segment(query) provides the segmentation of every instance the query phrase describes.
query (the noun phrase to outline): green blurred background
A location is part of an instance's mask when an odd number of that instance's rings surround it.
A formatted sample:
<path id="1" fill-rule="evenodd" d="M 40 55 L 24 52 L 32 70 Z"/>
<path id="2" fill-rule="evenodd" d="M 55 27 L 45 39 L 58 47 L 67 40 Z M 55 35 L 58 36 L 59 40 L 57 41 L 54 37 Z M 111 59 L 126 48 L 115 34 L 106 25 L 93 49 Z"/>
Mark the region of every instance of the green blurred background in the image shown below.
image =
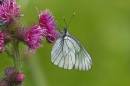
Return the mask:
<path id="1" fill-rule="evenodd" d="M 29 61 L 24 63 L 23 67 L 26 74 L 26 78 L 24 84 L 24 86 L 130 86 L 130 44 L 130 1 L 128 0 L 18 0 L 18 3 L 21 5 L 23 16 L 21 21 L 25 26 L 29 25 L 30 26 L 33 24 L 38 22 L 38 11 L 45 10 L 46 8 L 51 10 L 53 13 L 57 21 L 60 26 L 64 26 L 64 23 L 62 18 L 64 17 L 68 20 L 75 10 L 76 14 L 76 15 L 72 20 L 72 21 L 70 25 L 69 32 L 78 38 L 81 42 L 87 49 L 91 56 L 93 60 L 93 66 L 91 70 L 87 72 L 85 71 L 69 70 L 65 70 L 57 67 L 51 63 L 50 58 L 50 54 L 52 46 L 46 42 L 44 42 L 42 48 L 38 49 L 37 53 L 31 58 L 29 58 Z M 12 63 L 11 59 L 8 58 L 6 54 L 1 54 L 0 59 L 0 73 L 2 74 L 4 68 L 6 67 Z"/>

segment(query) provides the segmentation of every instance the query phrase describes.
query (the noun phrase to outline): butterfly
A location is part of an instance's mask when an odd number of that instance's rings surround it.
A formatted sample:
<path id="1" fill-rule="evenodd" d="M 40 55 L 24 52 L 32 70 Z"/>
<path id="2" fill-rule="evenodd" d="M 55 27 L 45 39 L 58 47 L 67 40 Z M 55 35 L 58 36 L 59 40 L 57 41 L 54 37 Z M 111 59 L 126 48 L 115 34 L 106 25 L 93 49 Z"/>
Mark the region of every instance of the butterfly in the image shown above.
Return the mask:
<path id="1" fill-rule="evenodd" d="M 79 40 L 78 40 L 68 32 L 67 28 L 65 28 L 63 32 L 60 33 L 60 35 L 54 44 L 52 48 L 51 55 L 51 59 L 52 63 L 53 63 L 59 67 L 66 69 L 70 69 L 85 70 L 83 71 L 91 69 L 92 61 L 92 60 L 90 56 L 84 47 L 80 44 Z"/>

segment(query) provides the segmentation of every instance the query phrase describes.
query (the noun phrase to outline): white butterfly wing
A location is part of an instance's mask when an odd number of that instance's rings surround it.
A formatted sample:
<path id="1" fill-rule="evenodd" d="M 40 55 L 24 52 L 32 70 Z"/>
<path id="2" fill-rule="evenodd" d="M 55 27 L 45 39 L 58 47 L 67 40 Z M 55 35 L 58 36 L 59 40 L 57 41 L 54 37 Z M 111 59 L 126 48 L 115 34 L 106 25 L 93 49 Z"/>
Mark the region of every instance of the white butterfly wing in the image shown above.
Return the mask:
<path id="1" fill-rule="evenodd" d="M 76 58 L 75 69 L 84 70 L 89 70 L 91 68 L 92 62 L 90 55 L 88 54 L 86 50 L 82 47 L 81 48 L 83 49 L 79 49 L 81 50 L 77 53 L 76 54 Z"/>
<path id="2" fill-rule="evenodd" d="M 85 49 L 80 45 L 78 41 L 77 41 L 73 38 L 69 36 L 65 36 L 64 38 L 62 37 L 58 38 L 54 45 L 52 49 L 51 55 L 51 59 L 52 63 L 53 63 L 58 66 L 65 69 L 73 69 L 73 68 L 81 70 L 87 70 L 91 68 L 91 64 L 92 64 L 91 58 Z"/>

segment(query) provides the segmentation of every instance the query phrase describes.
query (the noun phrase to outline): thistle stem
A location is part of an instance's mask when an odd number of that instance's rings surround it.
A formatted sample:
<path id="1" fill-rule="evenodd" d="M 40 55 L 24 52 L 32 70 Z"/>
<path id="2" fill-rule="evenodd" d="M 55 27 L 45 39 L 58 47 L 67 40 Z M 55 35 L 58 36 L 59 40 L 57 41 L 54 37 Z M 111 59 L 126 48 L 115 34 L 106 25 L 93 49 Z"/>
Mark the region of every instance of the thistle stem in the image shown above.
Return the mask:
<path id="1" fill-rule="evenodd" d="M 19 52 L 19 42 L 16 40 L 15 39 L 13 43 L 14 53 L 14 65 L 17 71 L 21 71 L 21 60 Z"/>
<path id="2" fill-rule="evenodd" d="M 18 40 L 14 40 L 13 43 L 14 55 L 14 59 L 13 57 L 14 61 L 14 66 L 18 72 L 19 72 L 23 71 L 21 69 L 22 64 L 21 63 L 21 59 L 19 51 L 19 41 Z M 16 85 L 15 84 L 12 86 L 22 86 L 22 84 Z"/>

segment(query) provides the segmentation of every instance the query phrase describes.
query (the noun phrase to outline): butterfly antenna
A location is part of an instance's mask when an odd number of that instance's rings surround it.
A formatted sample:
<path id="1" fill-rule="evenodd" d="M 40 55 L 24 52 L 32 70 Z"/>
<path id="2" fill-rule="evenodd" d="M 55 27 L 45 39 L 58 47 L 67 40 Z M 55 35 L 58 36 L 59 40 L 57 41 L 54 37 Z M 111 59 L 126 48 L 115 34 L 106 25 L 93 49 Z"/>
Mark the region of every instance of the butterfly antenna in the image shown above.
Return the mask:
<path id="1" fill-rule="evenodd" d="M 73 18 L 76 14 L 74 11 L 72 16 L 71 14 L 70 20 L 69 18 L 68 26 L 69 26 Z"/>
<path id="2" fill-rule="evenodd" d="M 64 16 L 63 19 L 63 20 L 67 29 L 68 26 L 67 22 Z"/>

